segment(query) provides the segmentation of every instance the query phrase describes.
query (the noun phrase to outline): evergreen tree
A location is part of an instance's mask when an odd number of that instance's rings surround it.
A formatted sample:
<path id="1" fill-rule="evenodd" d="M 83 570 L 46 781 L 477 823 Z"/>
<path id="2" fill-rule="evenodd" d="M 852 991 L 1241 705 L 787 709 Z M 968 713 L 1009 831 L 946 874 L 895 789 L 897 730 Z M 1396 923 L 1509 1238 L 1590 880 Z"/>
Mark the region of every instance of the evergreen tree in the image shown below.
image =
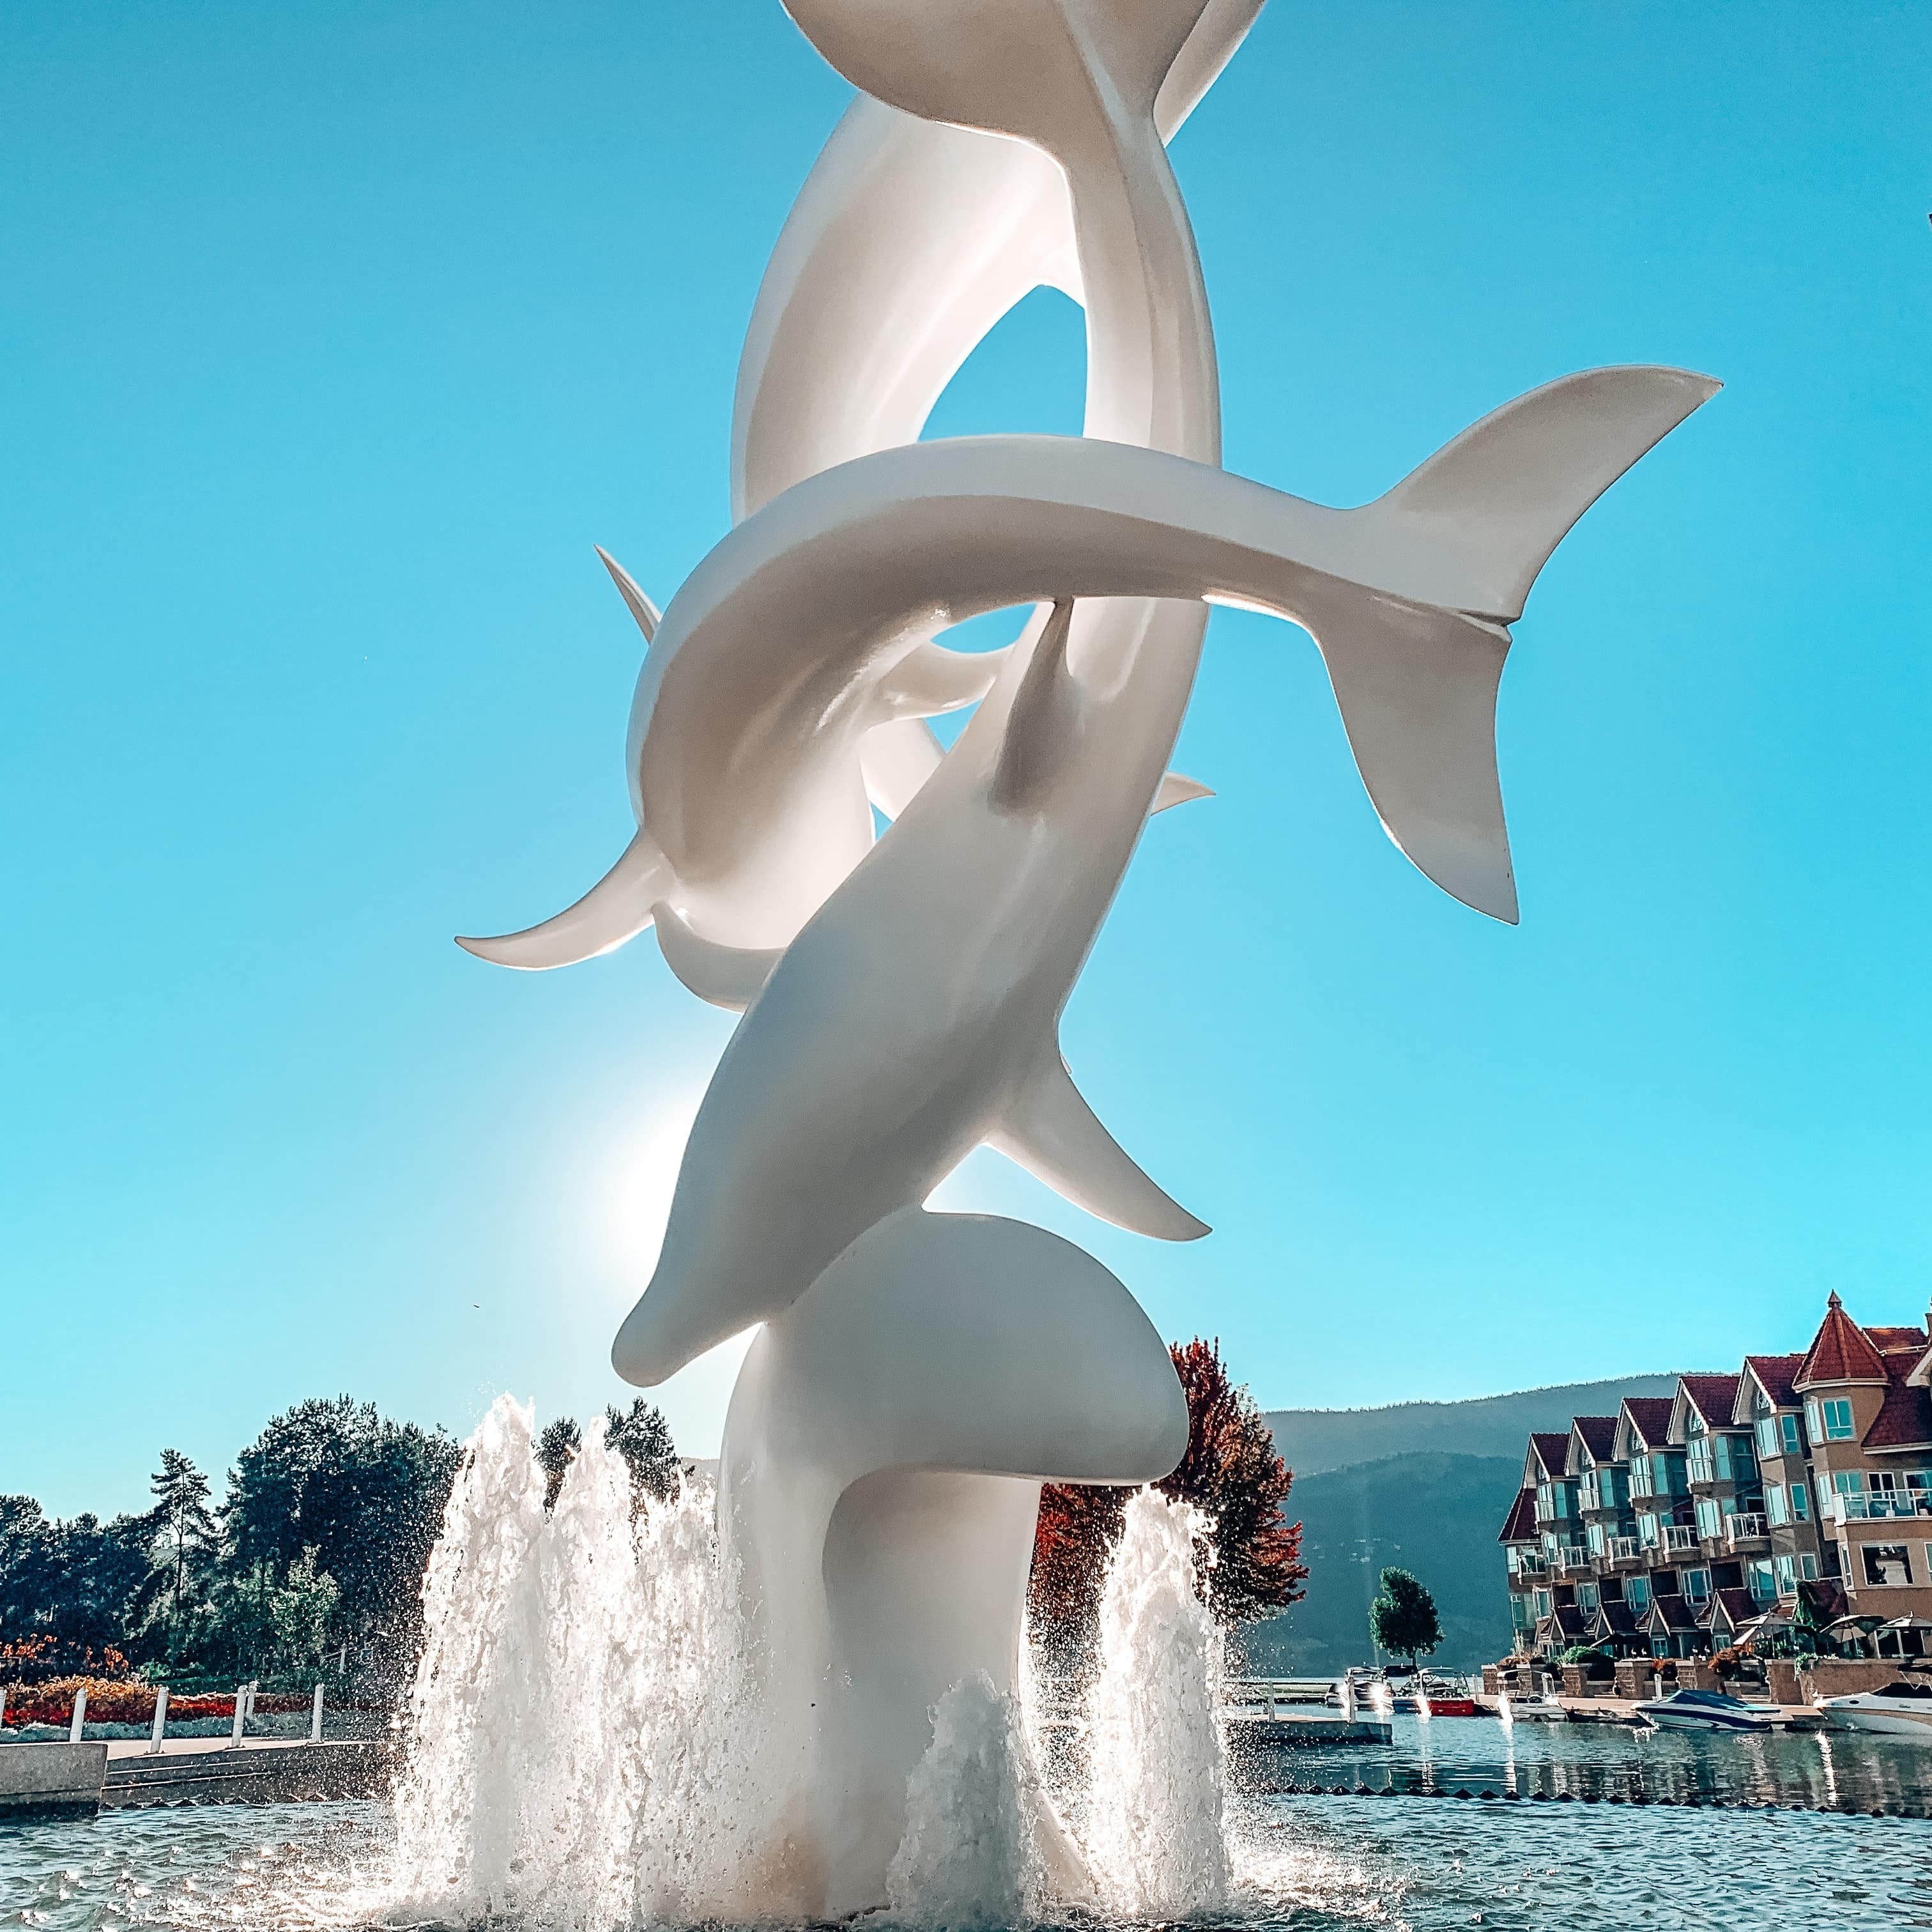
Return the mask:
<path id="1" fill-rule="evenodd" d="M 548 1424 L 538 1434 L 535 1448 L 535 1459 L 547 1478 L 543 1506 L 547 1514 L 554 1510 L 568 1468 L 580 1450 L 582 1438 L 580 1426 L 571 1418 L 560 1416 Z"/>
<path id="2" fill-rule="evenodd" d="M 142 1594 L 148 1610 L 148 1626 L 160 1624 L 166 1632 L 166 1653 L 171 1660 L 178 1654 L 189 1618 L 190 1589 L 199 1602 L 200 1586 L 219 1548 L 215 1520 L 208 1504 L 211 1486 L 192 1461 L 175 1449 L 164 1448 L 160 1468 L 150 1480 L 156 1503 L 146 1520 L 151 1527 L 150 1566 Z"/>
<path id="3" fill-rule="evenodd" d="M 628 1468 L 635 1504 L 642 1508 L 650 1498 L 667 1503 L 680 1494 L 681 1483 L 677 1454 L 667 1420 L 658 1408 L 638 1396 L 626 1412 L 610 1406 L 606 1411 L 608 1444 L 622 1456 Z"/>
<path id="4" fill-rule="evenodd" d="M 1443 1640 L 1435 1604 L 1428 1590 L 1409 1572 L 1398 1568 L 1385 1568 L 1380 1572 L 1378 1594 L 1369 1607 L 1370 1633 L 1375 1643 L 1392 1654 L 1407 1657 L 1412 1664 L 1435 1650 Z"/>

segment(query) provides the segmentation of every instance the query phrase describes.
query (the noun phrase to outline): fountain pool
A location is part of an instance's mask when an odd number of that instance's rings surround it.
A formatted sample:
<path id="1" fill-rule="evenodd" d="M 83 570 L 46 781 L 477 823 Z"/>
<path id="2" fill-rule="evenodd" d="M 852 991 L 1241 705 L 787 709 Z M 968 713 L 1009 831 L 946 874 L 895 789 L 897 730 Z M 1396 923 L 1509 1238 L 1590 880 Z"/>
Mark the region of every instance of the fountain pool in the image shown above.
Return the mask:
<path id="1" fill-rule="evenodd" d="M 1932 1925 L 1932 1828 L 1914 1821 L 1774 1810 L 1694 1810 L 1258 1796 L 1238 1800 L 1230 1838 L 1233 1890 L 1215 1926 L 1300 1932 L 1373 1924 L 1426 1932 L 1453 1927 L 1619 1928 L 1647 1925 L 1722 1932 L 1799 1922 L 1837 1932 Z M 94 1822 L 0 1826 L 0 1924 L 64 1932 L 119 1932 L 119 1928 L 244 1927 L 250 1932 L 330 1932 L 423 1924 L 389 1904 L 394 1829 L 386 1805 L 364 1803 L 109 1814 Z M 1082 1918 L 1086 1932 L 1116 1922 Z"/>

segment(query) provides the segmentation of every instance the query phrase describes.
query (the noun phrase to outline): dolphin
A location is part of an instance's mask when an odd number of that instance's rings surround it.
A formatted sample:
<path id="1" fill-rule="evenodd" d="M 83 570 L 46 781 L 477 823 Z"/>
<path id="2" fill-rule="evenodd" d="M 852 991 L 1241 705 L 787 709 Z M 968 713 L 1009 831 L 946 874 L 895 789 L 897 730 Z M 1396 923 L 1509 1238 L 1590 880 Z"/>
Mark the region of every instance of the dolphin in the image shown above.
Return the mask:
<path id="1" fill-rule="evenodd" d="M 1084 299 L 1071 212 L 1062 172 L 1042 148 L 918 118 L 862 94 L 842 118 L 806 182 L 766 268 L 741 358 L 732 441 L 733 514 L 740 521 L 796 482 L 858 456 L 916 440 L 936 398 L 985 334 L 1033 287 L 1046 282 Z M 977 702 L 990 687 L 1004 654 L 952 652 L 924 638 L 869 694 L 870 710 L 855 739 L 843 731 L 829 773 L 814 759 L 796 777 L 767 763 L 756 791 L 736 794 L 739 806 L 792 828 L 777 865 L 788 886 L 777 901 L 757 878 L 730 893 L 708 868 L 712 938 L 738 944 L 782 944 L 871 845 L 870 802 L 894 818 L 937 767 L 942 752 L 924 718 Z M 651 924 L 656 904 L 680 896 L 680 878 L 639 808 L 637 834 L 604 878 L 564 912 L 520 932 L 457 942 L 484 959 L 524 970 L 544 970 L 610 952 Z M 1219 75 L 1258 15 L 1263 0 L 1210 0 L 1160 86 L 1154 114 L 1160 136 L 1171 137 Z M 658 614 L 628 574 L 601 548 L 598 552 L 650 646 Z M 1154 811 L 1208 795 L 1207 788 L 1173 773 L 1155 794 Z M 634 705 L 630 742 L 642 740 L 657 693 L 646 664 Z"/>
<path id="2" fill-rule="evenodd" d="M 1068 1241 L 1030 1226 L 995 1217 L 934 1214 L 914 1207 L 870 1229 L 753 1342 L 734 1388 L 722 1448 L 717 1517 L 728 1574 L 735 1574 L 761 1670 L 760 1755 L 776 1788 L 770 1811 L 792 1842 L 779 1867 L 806 1886 L 777 1908 L 813 1921 L 840 1918 L 884 1894 L 886 1868 L 904 1831 L 907 1781 L 930 1739 L 930 1708 L 954 1684 L 982 1671 L 1001 1692 L 1014 1689 L 1040 1482 L 1138 1484 L 1166 1476 L 1186 1451 L 1189 1414 L 1166 1345 L 1118 1277 Z M 1056 1893 L 1090 1896 L 1093 1882 L 1049 1808 L 1040 1822 Z"/>
<path id="3" fill-rule="evenodd" d="M 1494 700 L 1514 623 L 1544 561 L 1591 502 L 1719 386 L 1689 370 L 1640 367 L 1589 370 L 1532 391 L 1478 422 L 1371 505 L 1330 510 L 1160 452 L 1049 436 L 969 439 L 881 452 L 794 487 L 719 546 L 681 590 L 659 634 L 724 632 L 668 656 L 666 675 L 719 680 L 738 701 L 825 713 L 851 681 L 836 652 L 886 653 L 939 602 L 956 614 L 1027 600 L 1055 606 L 1029 652 L 1013 657 L 936 776 L 782 954 L 728 953 L 716 968 L 751 998 L 701 1106 L 685 1154 L 657 1270 L 613 1346 L 618 1373 L 648 1387 L 724 1338 L 788 1306 L 860 1234 L 922 1200 L 980 1143 L 1007 1152 L 1079 1205 L 1138 1232 L 1185 1239 L 1206 1231 L 1135 1166 L 1080 1099 L 1059 1052 L 1058 1019 L 1131 854 L 1184 711 L 1193 667 L 1160 647 L 1174 600 L 1214 598 L 1282 615 L 1306 628 L 1322 652 L 1359 769 L 1385 827 L 1422 870 L 1466 904 L 1513 922 L 1517 908 L 1496 766 Z M 1120 649 L 1115 598 L 1126 598 L 1141 638 Z"/>

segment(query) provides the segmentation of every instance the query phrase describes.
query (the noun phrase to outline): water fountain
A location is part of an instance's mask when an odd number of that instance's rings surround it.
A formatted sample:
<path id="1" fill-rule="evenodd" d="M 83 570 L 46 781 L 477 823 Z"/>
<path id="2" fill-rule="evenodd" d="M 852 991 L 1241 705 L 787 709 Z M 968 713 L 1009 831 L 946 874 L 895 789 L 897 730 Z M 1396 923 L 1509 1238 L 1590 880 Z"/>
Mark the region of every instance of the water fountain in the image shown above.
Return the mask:
<path id="1" fill-rule="evenodd" d="M 1160 1239 L 1208 1232 L 1135 1165 L 1081 1099 L 1058 1051 L 1058 1020 L 1150 812 L 1202 790 L 1167 770 L 1214 601 L 1297 622 L 1322 649 L 1360 773 L 1390 836 L 1426 874 L 1468 904 L 1513 922 L 1516 907 L 1495 764 L 1494 700 L 1513 622 L 1542 563 L 1588 504 L 1715 387 L 1684 370 L 1621 368 L 1576 375 L 1505 404 L 1363 509 L 1329 510 L 1222 471 L 1213 332 L 1190 225 L 1162 146 L 1245 35 L 1258 0 L 788 0 L 807 36 L 862 92 L 818 161 L 776 249 L 748 332 L 732 439 L 735 524 L 663 611 L 606 559 L 648 642 L 626 752 L 637 835 L 604 878 L 561 915 L 470 950 L 507 966 L 547 969 L 606 952 L 652 925 L 670 968 L 700 997 L 742 1013 L 691 1132 L 656 1271 L 613 1348 L 620 1372 L 650 1387 L 728 1336 L 760 1326 L 730 1404 L 712 1532 L 692 1498 L 632 1526 L 614 1462 L 590 1442 L 547 1521 L 529 1466 L 529 1418 L 500 1404 L 474 1445 L 429 1582 L 431 1640 L 416 1696 L 416 1760 L 398 1813 L 406 1886 L 481 1912 L 563 1900 L 584 1918 L 843 1914 L 886 1904 L 1007 1922 L 1044 1895 L 1160 1915 L 1212 1903 L 1226 1886 L 1214 1634 L 1192 1588 L 1192 1526 L 1150 1498 L 1133 1506 L 1110 1588 L 1088 1798 L 1043 1790 L 1020 1703 L 1024 1588 L 1042 1482 L 1147 1484 L 1176 1465 L 1188 1424 L 1167 1352 L 1124 1285 L 1070 1243 L 1016 1221 L 926 1211 L 930 1192 L 973 1148 L 990 1144 L 1092 1212 Z M 1042 280 L 1081 298 L 1088 320 L 1086 435 L 916 440 L 937 394 L 998 316 Z M 1036 615 L 1005 652 L 951 652 L 937 634 L 976 613 L 1032 604 Z M 943 759 L 927 718 L 978 706 Z"/>

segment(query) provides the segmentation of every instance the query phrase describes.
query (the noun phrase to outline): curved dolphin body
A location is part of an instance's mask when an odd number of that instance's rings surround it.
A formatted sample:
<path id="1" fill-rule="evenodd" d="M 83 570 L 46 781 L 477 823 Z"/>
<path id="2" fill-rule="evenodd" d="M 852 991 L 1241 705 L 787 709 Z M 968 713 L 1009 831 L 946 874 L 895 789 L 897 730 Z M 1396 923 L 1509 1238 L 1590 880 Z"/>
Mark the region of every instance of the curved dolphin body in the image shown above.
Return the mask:
<path id="1" fill-rule="evenodd" d="M 648 1386 L 716 1342 L 785 1308 L 866 1228 L 924 1198 L 980 1142 L 1011 1154 L 1078 1204 L 1139 1231 L 1180 1238 L 1205 1231 L 1136 1168 L 1079 1099 L 1058 1053 L 1058 1018 L 1124 871 L 1178 730 L 1192 672 L 1162 649 L 1168 603 L 1130 604 L 1138 640 L 1120 636 L 1111 600 L 1223 598 L 1289 616 L 1311 631 L 1323 652 L 1359 767 L 1390 836 L 1445 890 L 1503 920 L 1516 911 L 1495 764 L 1494 699 L 1513 622 L 1543 562 L 1590 502 L 1718 386 L 1682 370 L 1640 368 L 1589 371 L 1532 392 L 1477 423 L 1374 504 L 1335 512 L 1160 452 L 1054 438 L 986 438 L 891 450 L 798 486 L 739 530 L 694 574 L 665 619 L 705 647 L 667 653 L 664 676 L 725 680 L 741 701 L 772 716 L 835 704 L 851 672 L 829 667 L 840 638 L 860 658 L 891 650 L 942 594 L 955 615 L 1031 598 L 1060 604 L 1026 657 L 1015 656 L 938 774 L 779 959 L 733 962 L 742 986 L 769 972 L 718 1066 L 688 1142 L 657 1271 L 613 1348 L 619 1373 Z"/>
<path id="2" fill-rule="evenodd" d="M 982 1671 L 1000 1691 L 1013 1690 L 1040 1481 L 1144 1482 L 1166 1475 L 1186 1450 L 1188 1414 L 1166 1346 L 1125 1287 L 1102 1265 L 1060 1238 L 1020 1222 L 911 1209 L 868 1231 L 753 1342 L 730 1398 L 720 1473 L 719 1520 L 763 1660 L 760 1755 L 776 1784 L 788 1844 L 772 1864 L 797 1876 L 798 1892 L 772 1907 L 823 1922 L 878 1900 L 903 1825 L 907 1781 L 931 1737 L 930 1709 L 952 1685 Z M 1089 1888 L 1078 1856 L 1051 1819 L 1044 1820 L 1055 1892 L 1070 1898 Z"/>
<path id="3" fill-rule="evenodd" d="M 1032 288 L 1046 281 L 1082 297 L 1072 214 L 1062 171 L 1041 148 L 920 118 L 861 95 L 835 130 L 790 216 L 762 284 L 741 362 L 733 438 L 733 514 L 741 520 L 796 482 L 862 454 L 916 440 L 936 398 L 985 334 Z M 977 701 L 990 686 L 1004 653 L 955 653 L 920 638 L 884 682 L 854 695 L 863 720 L 826 758 L 807 758 L 801 770 L 767 759 L 752 787 L 732 790 L 728 802 L 753 842 L 773 834 L 768 862 L 730 889 L 708 865 L 703 919 L 707 938 L 736 945 L 782 946 L 871 847 L 870 801 L 896 818 L 938 765 L 941 750 L 923 718 Z M 639 803 L 640 774 L 630 769 L 639 831 L 614 867 L 585 896 L 552 919 L 516 934 L 458 942 L 492 962 L 527 970 L 549 969 L 612 951 L 651 923 L 656 903 L 686 904 L 682 878 Z M 1160 86 L 1154 117 L 1162 136 L 1172 136 L 1225 66 L 1258 14 L 1263 0 L 1210 0 Z M 656 613 L 607 555 L 603 558 L 650 644 Z M 631 747 L 644 736 L 658 695 L 647 662 L 633 707 Z M 1178 776 L 1154 800 L 1156 810 L 1204 792 Z"/>

